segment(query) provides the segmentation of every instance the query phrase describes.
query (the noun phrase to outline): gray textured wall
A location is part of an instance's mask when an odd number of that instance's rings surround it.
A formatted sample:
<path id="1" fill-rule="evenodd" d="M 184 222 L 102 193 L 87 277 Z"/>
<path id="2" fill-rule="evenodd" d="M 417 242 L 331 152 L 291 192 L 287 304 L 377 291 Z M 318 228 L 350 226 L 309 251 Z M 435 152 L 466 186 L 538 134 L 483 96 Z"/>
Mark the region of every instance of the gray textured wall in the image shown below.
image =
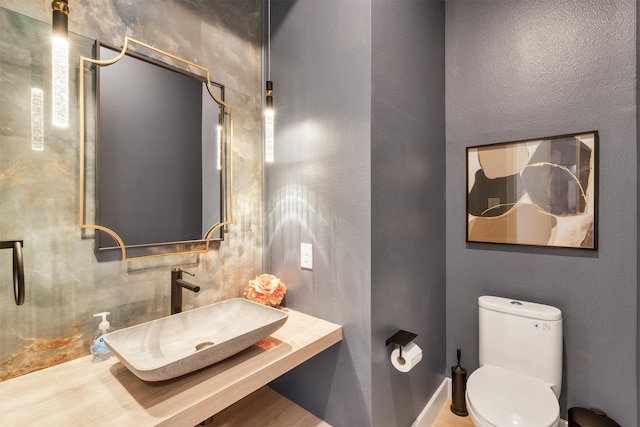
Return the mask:
<path id="1" fill-rule="evenodd" d="M 372 340 L 371 349 L 373 380 L 373 426 L 410 426 L 444 378 L 445 360 L 445 165 L 444 2 L 404 1 L 372 1 L 372 8 L 372 245 L 372 317 Z M 389 355 L 394 346 L 385 347 L 385 340 L 400 328 L 419 334 L 415 341 L 423 350 L 423 359 L 410 373 L 401 373 L 390 366 Z"/>
<path id="2" fill-rule="evenodd" d="M 551 0 L 510 1 L 450 1 L 446 7 L 447 221 L 447 359 L 453 360 L 456 348 L 462 348 L 466 368 L 477 368 L 477 297 L 483 294 L 492 294 L 551 304 L 563 310 L 565 356 L 563 389 L 561 397 L 562 415 L 566 420 L 566 408 L 576 406 L 595 406 L 603 409 L 623 426 L 637 425 L 636 359 L 637 273 L 637 197 L 635 29 L 636 2 L 631 0 L 588 0 L 559 2 Z M 554 249 L 533 249 L 465 243 L 465 146 L 593 130 L 600 132 L 599 250 L 595 252 Z"/>
<path id="3" fill-rule="evenodd" d="M 272 1 L 272 63 L 271 76 L 274 82 L 274 103 L 276 111 L 276 140 L 275 163 L 267 165 L 265 186 L 266 268 L 280 277 L 288 285 L 287 306 L 344 325 L 344 341 L 274 382 L 276 388 L 334 426 L 365 426 L 371 423 L 371 268 L 370 264 L 371 196 L 370 124 L 371 110 L 371 64 L 370 9 L 368 0 Z M 314 268 L 310 271 L 300 269 L 300 242 L 313 243 Z"/>
<path id="4" fill-rule="evenodd" d="M 78 109 L 70 111 L 71 126 L 67 129 L 46 129 L 44 152 L 34 152 L 29 147 L 29 106 L 27 97 L 6 99 L 14 92 L 3 89 L 3 115 L 11 115 L 11 122 L 3 119 L 0 137 L 0 236 L 25 239 L 24 254 L 27 290 L 25 306 L 17 307 L 13 304 L 10 251 L 0 251 L 0 379 L 25 373 L 63 360 L 88 354 L 88 343 L 98 324 L 92 313 L 111 310 L 113 326 L 125 326 L 169 314 L 169 273 L 172 266 L 181 265 L 198 275 L 193 279 L 203 288 L 199 294 L 185 293 L 185 307 L 190 308 L 241 295 L 245 282 L 261 272 L 262 245 L 261 146 L 261 0 L 211 2 L 203 0 L 184 2 L 163 0 L 151 3 L 120 0 L 97 0 L 89 2 L 70 1 L 70 32 L 119 46 L 128 35 L 210 68 L 213 79 L 226 86 L 227 101 L 236 108 L 234 164 L 235 224 L 220 247 L 204 255 L 181 256 L 129 263 L 113 262 L 98 263 L 93 253 L 93 240 L 82 240 L 78 223 Z M 0 0 L 0 6 L 45 22 L 45 44 L 50 33 L 51 4 L 49 0 Z M 13 87 L 30 87 L 30 55 L 12 46 L 10 36 L 2 41 L 3 54 L 12 55 L 16 64 L 3 63 L 1 67 L 25 67 L 27 72 L 11 76 L 3 75 L 3 84 L 10 80 Z M 77 99 L 77 87 L 71 83 L 72 103 Z M 45 74 L 49 74 L 48 61 L 44 61 Z M 43 85 L 47 99 L 49 85 Z M 26 26 L 32 31 L 41 26 Z M 25 38 L 16 32 L 11 37 Z"/>
<path id="5" fill-rule="evenodd" d="M 377 2 L 342 0 L 328 2 L 273 2 L 272 67 L 277 115 L 276 128 L 276 163 L 266 166 L 266 264 L 289 284 L 288 306 L 344 324 L 344 342 L 273 383 L 279 390 L 335 426 L 408 425 L 414 421 L 443 378 L 445 329 L 444 194 L 445 141 L 444 136 L 444 4 L 440 2 Z M 419 333 L 418 344 L 425 349 L 423 361 L 408 375 L 391 369 L 385 339 L 400 328 Z M 314 271 L 299 270 L 299 242 L 314 243 Z"/>

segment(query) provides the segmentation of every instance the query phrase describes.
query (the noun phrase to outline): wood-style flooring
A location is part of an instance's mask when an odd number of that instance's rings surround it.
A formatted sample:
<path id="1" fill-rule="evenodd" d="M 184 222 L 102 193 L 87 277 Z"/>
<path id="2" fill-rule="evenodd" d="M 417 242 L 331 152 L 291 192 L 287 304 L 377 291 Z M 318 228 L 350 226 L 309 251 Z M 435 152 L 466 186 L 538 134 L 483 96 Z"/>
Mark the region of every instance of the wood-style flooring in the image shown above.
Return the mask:
<path id="1" fill-rule="evenodd" d="M 447 400 L 443 406 L 433 426 L 434 427 L 474 427 L 474 426 L 469 416 L 463 417 L 458 416 L 452 413 L 450 409 L 451 401 Z"/>

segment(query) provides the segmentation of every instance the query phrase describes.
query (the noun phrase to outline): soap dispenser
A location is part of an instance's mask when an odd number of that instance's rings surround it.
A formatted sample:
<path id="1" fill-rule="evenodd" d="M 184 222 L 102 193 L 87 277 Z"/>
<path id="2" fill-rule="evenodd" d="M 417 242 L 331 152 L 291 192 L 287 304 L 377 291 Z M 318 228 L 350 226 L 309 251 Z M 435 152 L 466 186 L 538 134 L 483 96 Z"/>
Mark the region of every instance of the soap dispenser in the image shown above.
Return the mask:
<path id="1" fill-rule="evenodd" d="M 94 336 L 92 340 L 90 350 L 93 356 L 93 362 L 99 362 L 104 361 L 112 357 L 112 354 L 108 347 L 104 344 L 103 336 L 110 331 L 110 324 L 106 318 L 111 312 L 103 312 L 95 314 L 94 313 L 94 317 L 103 317 L 99 324 L 99 327 Z"/>

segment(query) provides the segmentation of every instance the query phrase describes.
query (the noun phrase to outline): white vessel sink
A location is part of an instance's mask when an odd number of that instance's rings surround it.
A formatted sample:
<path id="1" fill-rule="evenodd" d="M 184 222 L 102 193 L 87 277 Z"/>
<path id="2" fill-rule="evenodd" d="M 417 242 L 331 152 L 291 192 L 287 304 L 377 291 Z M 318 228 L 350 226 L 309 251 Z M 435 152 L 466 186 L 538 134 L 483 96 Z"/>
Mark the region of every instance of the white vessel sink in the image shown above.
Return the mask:
<path id="1" fill-rule="evenodd" d="M 104 336 L 104 341 L 118 359 L 139 378 L 146 381 L 161 381 L 177 377 L 192 372 L 223 360 L 247 348 L 276 331 L 286 322 L 288 315 L 285 311 L 263 305 L 241 298 L 236 298 L 177 314 L 109 333 Z"/>

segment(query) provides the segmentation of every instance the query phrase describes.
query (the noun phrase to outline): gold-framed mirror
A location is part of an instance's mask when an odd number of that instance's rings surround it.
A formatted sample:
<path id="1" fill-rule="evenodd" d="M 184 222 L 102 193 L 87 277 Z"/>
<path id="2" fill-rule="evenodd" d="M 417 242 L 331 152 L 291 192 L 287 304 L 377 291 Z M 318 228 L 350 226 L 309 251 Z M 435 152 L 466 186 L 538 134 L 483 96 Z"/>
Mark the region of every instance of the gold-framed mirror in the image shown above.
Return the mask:
<path id="1" fill-rule="evenodd" d="M 97 254 L 120 251 L 122 262 L 172 255 L 204 253 L 209 250 L 212 241 L 223 239 L 227 226 L 233 224 L 233 106 L 224 100 L 224 86 L 211 81 L 210 69 L 126 36 L 121 50 L 96 41 L 94 58 L 81 56 L 79 67 L 80 150 L 79 193 L 79 224 L 84 238 L 95 239 Z M 139 102 L 150 101 L 146 106 Z"/>

